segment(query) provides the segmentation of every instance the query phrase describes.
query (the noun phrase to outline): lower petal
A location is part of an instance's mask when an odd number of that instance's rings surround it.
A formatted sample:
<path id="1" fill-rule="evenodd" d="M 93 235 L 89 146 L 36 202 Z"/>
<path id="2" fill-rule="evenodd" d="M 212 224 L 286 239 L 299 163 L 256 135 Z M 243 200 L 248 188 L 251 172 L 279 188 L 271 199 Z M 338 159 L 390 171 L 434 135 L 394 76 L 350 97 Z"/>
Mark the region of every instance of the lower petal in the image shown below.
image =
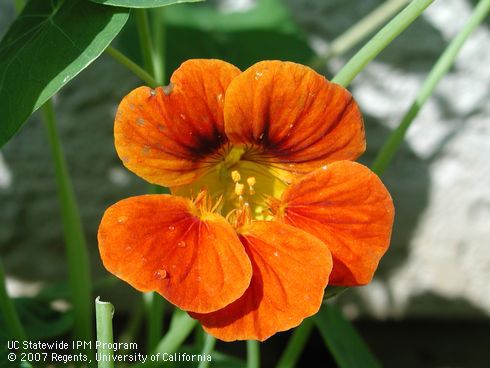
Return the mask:
<path id="1" fill-rule="evenodd" d="M 234 229 L 220 216 L 208 213 L 202 217 L 197 216 L 197 209 L 191 201 L 183 198 L 166 195 L 146 195 L 125 199 L 107 209 L 101 222 L 98 234 L 99 248 L 103 264 L 108 270 L 140 291 L 156 291 L 172 303 L 184 310 L 204 313 L 220 309 L 239 298 L 247 288 L 250 282 L 252 270 L 248 256 Z"/>
<path id="2" fill-rule="evenodd" d="M 327 284 L 332 265 L 330 252 L 321 241 L 303 231 L 288 225 L 274 222 L 257 221 L 251 224 L 240 236 L 252 263 L 253 274 L 250 286 L 241 298 L 221 310 L 207 314 L 190 313 L 192 317 L 199 320 L 207 332 L 222 340 L 227 341 L 251 339 L 263 341 L 277 332 L 287 330 L 300 324 L 302 320 L 316 313 L 322 303 L 324 290 Z"/>
<path id="3" fill-rule="evenodd" d="M 334 262 L 329 284 L 347 286 L 363 285 L 370 282 L 381 258 L 386 251 L 389 245 L 394 217 L 394 207 L 389 193 L 381 181 L 372 171 L 360 164 L 348 161 L 339 161 L 314 171 L 298 180 L 283 193 L 282 204 L 276 204 L 277 217 L 282 221 L 304 230 L 322 240 L 331 251 Z"/>

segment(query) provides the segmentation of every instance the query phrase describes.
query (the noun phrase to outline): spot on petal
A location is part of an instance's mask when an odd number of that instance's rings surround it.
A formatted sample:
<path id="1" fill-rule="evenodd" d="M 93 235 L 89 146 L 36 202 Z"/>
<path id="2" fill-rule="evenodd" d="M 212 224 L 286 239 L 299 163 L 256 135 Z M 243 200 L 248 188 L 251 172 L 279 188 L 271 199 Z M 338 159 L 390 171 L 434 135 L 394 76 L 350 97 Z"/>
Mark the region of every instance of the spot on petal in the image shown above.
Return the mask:
<path id="1" fill-rule="evenodd" d="M 157 93 L 155 89 L 150 89 L 150 95 L 153 97 L 157 95 Z"/>
<path id="2" fill-rule="evenodd" d="M 179 241 L 178 243 L 178 247 L 183 248 L 187 246 L 185 245 L 187 245 L 185 241 Z"/>
<path id="3" fill-rule="evenodd" d="M 127 221 L 127 216 L 120 216 L 119 218 L 118 216 L 117 222 L 119 223 L 123 223 Z"/>
<path id="4" fill-rule="evenodd" d="M 155 272 L 155 277 L 162 280 L 168 277 L 167 271 L 164 269 L 160 269 Z"/>
<path id="5" fill-rule="evenodd" d="M 148 145 L 144 145 L 142 149 L 142 153 L 144 154 L 148 154 L 150 150 L 150 147 Z"/>
<path id="6" fill-rule="evenodd" d="M 136 123 L 141 126 L 143 126 L 145 124 L 145 120 L 142 118 L 137 118 Z"/>

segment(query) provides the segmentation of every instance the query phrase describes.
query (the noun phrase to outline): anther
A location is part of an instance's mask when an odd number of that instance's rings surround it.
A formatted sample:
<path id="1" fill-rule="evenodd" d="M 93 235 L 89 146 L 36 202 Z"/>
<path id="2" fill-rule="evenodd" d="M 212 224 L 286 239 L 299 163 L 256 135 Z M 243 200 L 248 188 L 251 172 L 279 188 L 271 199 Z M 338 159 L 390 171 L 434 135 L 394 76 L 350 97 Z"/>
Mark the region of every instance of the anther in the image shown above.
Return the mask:
<path id="1" fill-rule="evenodd" d="M 239 172 L 237 170 L 233 170 L 235 171 L 232 171 L 231 175 L 233 182 L 237 183 L 241 180 L 241 176 Z"/>
<path id="2" fill-rule="evenodd" d="M 236 182 L 235 185 L 235 194 L 238 196 L 242 196 L 243 194 L 244 188 L 244 184 L 243 184 Z"/>
<path id="3" fill-rule="evenodd" d="M 247 183 L 249 186 L 249 191 L 250 195 L 254 195 L 255 193 L 254 185 L 256 184 L 256 181 L 255 177 L 248 177 L 247 179 Z"/>

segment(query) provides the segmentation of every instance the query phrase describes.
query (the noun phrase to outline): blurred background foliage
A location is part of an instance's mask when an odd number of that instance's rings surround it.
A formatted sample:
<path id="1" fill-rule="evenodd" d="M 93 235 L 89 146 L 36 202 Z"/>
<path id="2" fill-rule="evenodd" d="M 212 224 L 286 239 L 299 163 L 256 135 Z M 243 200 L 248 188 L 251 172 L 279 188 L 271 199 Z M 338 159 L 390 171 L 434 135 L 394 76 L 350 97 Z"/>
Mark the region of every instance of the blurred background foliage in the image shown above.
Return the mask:
<path id="1" fill-rule="evenodd" d="M 56 185 L 45 133 L 37 112 L 15 137 L 2 149 L 0 159 L 0 250 L 6 270 L 17 293 L 36 295 L 38 290 L 43 289 L 37 298 L 22 297 L 15 300 L 30 337 L 62 335 L 71 328 L 72 319 L 63 302 L 67 295 L 65 259 Z M 227 60 L 243 70 L 258 60 L 271 59 L 289 60 L 309 64 L 317 52 L 382 2 L 378 0 L 305 0 L 229 1 L 210 0 L 202 3 L 176 5 L 159 10 L 165 23 L 164 38 L 167 78 L 185 60 L 192 58 L 216 58 Z M 62 140 L 80 208 L 91 259 L 93 278 L 96 282 L 96 293 L 113 302 L 119 311 L 114 325 L 124 326 L 134 305 L 139 303 L 140 295 L 127 285 L 116 281 L 102 268 L 98 254 L 96 232 L 102 213 L 109 205 L 123 198 L 147 192 L 148 188 L 144 182 L 124 169 L 115 153 L 112 134 L 114 114 L 121 98 L 142 82 L 107 55 L 103 55 L 54 97 L 54 102 Z M 378 357 L 386 366 L 409 367 L 433 367 L 438 366 L 481 367 L 490 361 L 488 311 L 461 296 L 448 298 L 433 291 L 424 291 L 407 302 L 403 313 L 396 313 L 394 296 L 386 289 L 381 298 L 387 298 L 388 309 L 373 310 L 372 303 L 366 303 L 366 291 L 350 290 L 335 300 L 349 317 L 357 317 L 356 325 Z M 421 156 L 409 143 L 405 143 L 383 178 L 393 196 L 397 212 L 391 249 L 382 261 L 375 280 L 377 287 L 371 289 L 376 300 L 379 285 L 388 284 L 393 273 L 406 262 L 414 234 L 430 202 L 432 183 L 430 158 Z M 377 62 L 403 75 L 424 76 L 447 45 L 447 35 L 422 16 L 377 58 Z M 360 161 L 369 165 L 391 131 L 393 116 L 377 113 L 375 107 L 364 105 L 367 98 L 360 99 L 365 115 L 368 149 Z M 134 16 L 113 43 L 132 59 L 142 64 Z M 285 332 L 263 343 L 263 364 L 267 367 L 275 363 L 288 336 Z M 302 357 L 305 365 L 310 359 L 332 361 L 322 344 L 319 332 L 314 332 Z M 13 2 L 3 0 L 0 4 L 0 36 L 14 18 Z M 325 74 L 330 77 L 359 48 L 355 48 L 325 64 Z M 218 343 L 218 348 L 243 357 L 243 346 Z M 379 73 L 369 80 L 370 69 L 359 83 L 373 81 Z M 467 1 L 451 1 L 452 9 Z M 412 98 L 408 96 L 402 106 L 408 106 Z M 383 83 L 390 83 L 389 74 Z M 449 318 L 440 322 L 441 315 Z"/>

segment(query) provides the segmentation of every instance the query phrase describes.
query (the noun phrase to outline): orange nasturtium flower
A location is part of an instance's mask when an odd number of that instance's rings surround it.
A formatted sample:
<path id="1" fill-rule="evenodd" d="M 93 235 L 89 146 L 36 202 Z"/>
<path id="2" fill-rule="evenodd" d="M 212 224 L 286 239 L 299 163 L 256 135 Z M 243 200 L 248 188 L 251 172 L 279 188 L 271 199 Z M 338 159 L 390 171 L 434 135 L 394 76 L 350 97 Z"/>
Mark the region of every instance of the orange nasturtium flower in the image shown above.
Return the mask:
<path id="1" fill-rule="evenodd" d="M 169 86 L 154 89 L 141 87 L 134 90 L 121 101 L 115 121 L 115 144 L 118 155 L 128 169 L 151 183 L 170 187 L 173 195 L 143 195 L 122 200 L 106 210 L 98 232 L 101 259 L 108 270 L 140 291 L 155 291 L 199 321 L 207 332 L 225 341 L 248 339 L 264 340 L 276 333 L 296 326 L 319 310 L 327 284 L 349 286 L 369 283 L 380 259 L 388 248 L 394 213 L 391 197 L 379 178 L 367 168 L 352 161 L 365 151 L 365 138 L 361 114 L 350 93 L 307 67 L 290 62 L 270 61 L 259 62 L 243 72 L 232 65 L 218 60 L 188 60 L 174 73 Z"/>

